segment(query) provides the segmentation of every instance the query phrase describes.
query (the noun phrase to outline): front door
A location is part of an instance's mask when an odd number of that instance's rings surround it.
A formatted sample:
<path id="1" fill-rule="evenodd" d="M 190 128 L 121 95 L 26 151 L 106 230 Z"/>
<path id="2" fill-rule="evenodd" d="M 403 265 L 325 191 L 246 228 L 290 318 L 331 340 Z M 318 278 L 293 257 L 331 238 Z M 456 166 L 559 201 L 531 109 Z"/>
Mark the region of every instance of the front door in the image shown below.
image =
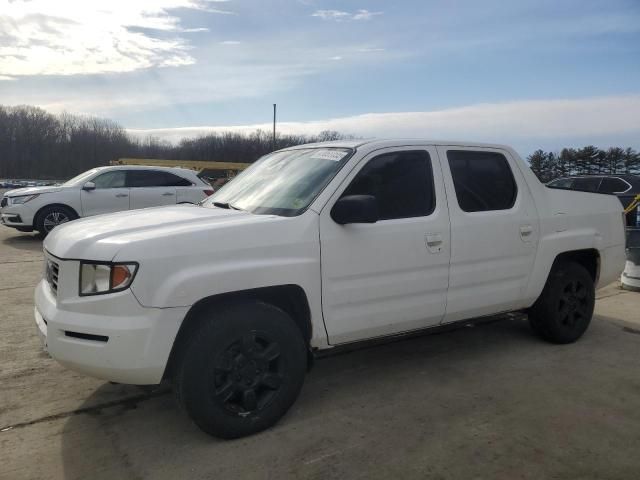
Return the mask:
<path id="1" fill-rule="evenodd" d="M 320 220 L 323 314 L 330 344 L 338 344 L 413 330 L 440 323 L 445 312 L 450 250 L 449 220 L 442 177 L 435 149 L 427 146 L 385 149 L 375 152 L 364 158 L 350 174 L 322 210 Z M 372 224 L 354 224 L 342 225 L 335 223 L 330 216 L 331 207 L 340 197 L 349 195 L 374 195 L 378 201 L 379 220 Z"/>
<path id="2" fill-rule="evenodd" d="M 508 152 L 501 149 L 457 147 L 439 147 L 439 155 L 442 165 L 451 220 L 451 266 L 445 322 L 449 322 L 521 308 L 521 304 L 535 257 L 539 233 L 538 217 L 534 202 L 525 179 L 515 159 Z"/>
<path id="3" fill-rule="evenodd" d="M 95 185 L 95 189 L 91 190 L 81 190 L 81 196 L 82 216 L 89 216 L 126 210 L 129 210 L 129 188 L 126 187 L 126 170 L 112 170 L 101 174 L 91 180 Z"/>

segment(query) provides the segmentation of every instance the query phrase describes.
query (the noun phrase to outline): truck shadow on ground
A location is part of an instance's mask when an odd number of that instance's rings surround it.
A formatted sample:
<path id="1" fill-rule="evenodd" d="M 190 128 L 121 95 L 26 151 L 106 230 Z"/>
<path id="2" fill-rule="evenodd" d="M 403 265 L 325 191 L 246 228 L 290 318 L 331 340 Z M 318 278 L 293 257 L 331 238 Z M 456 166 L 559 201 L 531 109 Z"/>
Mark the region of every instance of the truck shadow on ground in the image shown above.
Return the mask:
<path id="1" fill-rule="evenodd" d="M 575 398 L 570 398 L 574 388 L 593 388 L 594 376 L 601 373 L 590 364 L 588 372 L 576 371 L 574 364 L 598 354 L 599 334 L 619 335 L 619 328 L 599 321 L 580 343 L 567 346 L 547 345 L 533 336 L 524 320 L 507 320 L 418 337 L 320 359 L 307 378 L 302 394 L 291 410 L 274 428 L 248 438 L 231 441 L 216 440 L 199 431 L 177 407 L 168 389 L 143 392 L 138 386 L 126 387 L 133 399 L 69 417 L 62 431 L 62 454 L 66 478 L 216 478 L 296 476 L 315 477 L 362 475 L 371 478 L 396 477 L 430 461 L 430 467 L 421 473 L 462 475 L 465 463 L 480 466 L 489 477 L 497 478 L 501 468 L 496 450 L 519 456 L 518 470 L 528 463 L 537 469 L 549 442 L 551 468 L 562 474 L 570 465 L 558 445 L 557 431 L 563 432 L 563 441 L 571 441 L 571 431 L 563 431 L 565 419 L 575 430 Z M 550 421 L 544 407 L 544 391 L 554 393 L 554 419 Z M 87 398 L 86 405 L 99 405 L 102 392 L 110 387 L 106 383 Z M 585 447 L 582 440 L 572 447 L 593 449 L 593 441 Z"/>
<path id="2" fill-rule="evenodd" d="M 9 247 L 21 250 L 40 252 L 42 251 L 42 239 L 37 233 L 16 233 L 15 235 L 6 237 L 2 239 L 2 244 Z"/>

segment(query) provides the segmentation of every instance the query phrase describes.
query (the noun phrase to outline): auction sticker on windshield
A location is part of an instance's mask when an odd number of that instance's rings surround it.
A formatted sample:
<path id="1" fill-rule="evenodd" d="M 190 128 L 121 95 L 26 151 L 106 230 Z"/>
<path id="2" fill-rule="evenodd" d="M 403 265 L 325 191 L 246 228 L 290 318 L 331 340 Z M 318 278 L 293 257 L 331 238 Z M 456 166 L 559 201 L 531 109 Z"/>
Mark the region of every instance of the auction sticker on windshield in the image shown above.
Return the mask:
<path id="1" fill-rule="evenodd" d="M 320 159 L 325 160 L 336 161 L 336 162 L 341 160 L 349 153 L 342 150 L 319 150 L 315 152 L 310 158 L 315 159 Z"/>

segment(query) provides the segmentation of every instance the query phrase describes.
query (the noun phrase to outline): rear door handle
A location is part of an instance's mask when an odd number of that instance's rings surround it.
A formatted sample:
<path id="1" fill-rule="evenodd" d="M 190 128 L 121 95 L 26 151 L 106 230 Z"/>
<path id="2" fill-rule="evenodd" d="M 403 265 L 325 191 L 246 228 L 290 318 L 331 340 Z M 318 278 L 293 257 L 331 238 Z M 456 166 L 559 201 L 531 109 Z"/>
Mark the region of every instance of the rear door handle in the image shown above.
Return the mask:
<path id="1" fill-rule="evenodd" d="M 175 194 L 171 192 L 166 192 L 161 195 L 163 196 L 172 196 Z"/>
<path id="2" fill-rule="evenodd" d="M 425 234 L 425 241 L 427 249 L 432 253 L 440 253 L 442 246 L 443 240 L 441 234 L 437 233 L 431 234 Z"/>
<path id="3" fill-rule="evenodd" d="M 128 194 L 120 193 L 121 194 L 116 194 L 115 197 L 117 198 L 121 198 L 128 197 Z"/>

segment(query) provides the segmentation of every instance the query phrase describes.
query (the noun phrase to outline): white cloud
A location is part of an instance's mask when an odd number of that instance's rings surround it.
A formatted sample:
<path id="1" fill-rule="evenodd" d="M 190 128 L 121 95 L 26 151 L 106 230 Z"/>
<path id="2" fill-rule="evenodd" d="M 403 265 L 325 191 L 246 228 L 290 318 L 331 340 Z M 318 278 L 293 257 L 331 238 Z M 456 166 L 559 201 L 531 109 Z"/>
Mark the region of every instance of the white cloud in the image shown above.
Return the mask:
<path id="1" fill-rule="evenodd" d="M 384 12 L 371 12 L 365 9 L 361 9 L 352 13 L 350 12 L 338 10 L 316 10 L 311 16 L 320 18 L 324 20 L 343 21 L 349 20 L 362 21 L 370 20 L 374 16 L 382 15 Z"/>
<path id="2" fill-rule="evenodd" d="M 329 58 L 331 59 L 329 60 L 339 61 L 343 59 L 343 57 L 341 56 L 333 56 Z"/>
<path id="3" fill-rule="evenodd" d="M 316 10 L 311 16 L 320 18 L 324 20 L 334 20 L 338 21 L 350 18 L 351 16 L 350 12 L 335 10 Z"/>
<path id="4" fill-rule="evenodd" d="M 220 42 L 222 45 L 238 45 L 242 43 L 240 41 L 230 40 L 227 40 Z"/>
<path id="5" fill-rule="evenodd" d="M 14 81 L 15 79 L 15 77 L 12 77 L 8 76 L 0 75 L 0 81 Z"/>
<path id="6" fill-rule="evenodd" d="M 0 74 L 15 76 L 46 75 L 70 75 L 127 72 L 154 66 L 176 66 L 192 64 L 194 60 L 189 53 L 190 46 L 179 34 L 207 30 L 202 28 L 184 29 L 180 26 L 180 19 L 169 12 L 173 9 L 186 8 L 218 13 L 230 13 L 210 6 L 223 0 L 111 0 L 98 6 L 93 2 L 82 0 L 55 1 L 47 0 L 0 0 L 0 31 L 4 36 L 0 49 Z M 163 33 L 162 37 L 152 35 L 153 30 Z"/>
<path id="7" fill-rule="evenodd" d="M 455 139 L 507 143 L 519 145 L 553 141 L 557 139 L 580 138 L 587 142 L 628 135 L 634 138 L 640 137 L 640 95 L 631 95 L 568 100 L 538 100 L 480 104 L 434 111 L 385 113 L 371 113 L 347 117 L 305 122 L 280 122 L 277 130 L 282 133 L 315 134 L 323 130 L 332 130 L 363 137 L 411 137 L 441 139 Z M 143 130 L 128 130 L 131 134 L 142 137 L 150 135 L 173 141 L 210 132 L 236 131 L 249 133 L 257 129 L 268 130 L 272 126 L 266 124 L 227 126 L 171 128 Z"/>
<path id="8" fill-rule="evenodd" d="M 355 20 L 369 20 L 373 17 L 375 16 L 382 15 L 383 12 L 371 12 L 365 9 L 360 9 L 354 14 L 352 18 Z"/>

